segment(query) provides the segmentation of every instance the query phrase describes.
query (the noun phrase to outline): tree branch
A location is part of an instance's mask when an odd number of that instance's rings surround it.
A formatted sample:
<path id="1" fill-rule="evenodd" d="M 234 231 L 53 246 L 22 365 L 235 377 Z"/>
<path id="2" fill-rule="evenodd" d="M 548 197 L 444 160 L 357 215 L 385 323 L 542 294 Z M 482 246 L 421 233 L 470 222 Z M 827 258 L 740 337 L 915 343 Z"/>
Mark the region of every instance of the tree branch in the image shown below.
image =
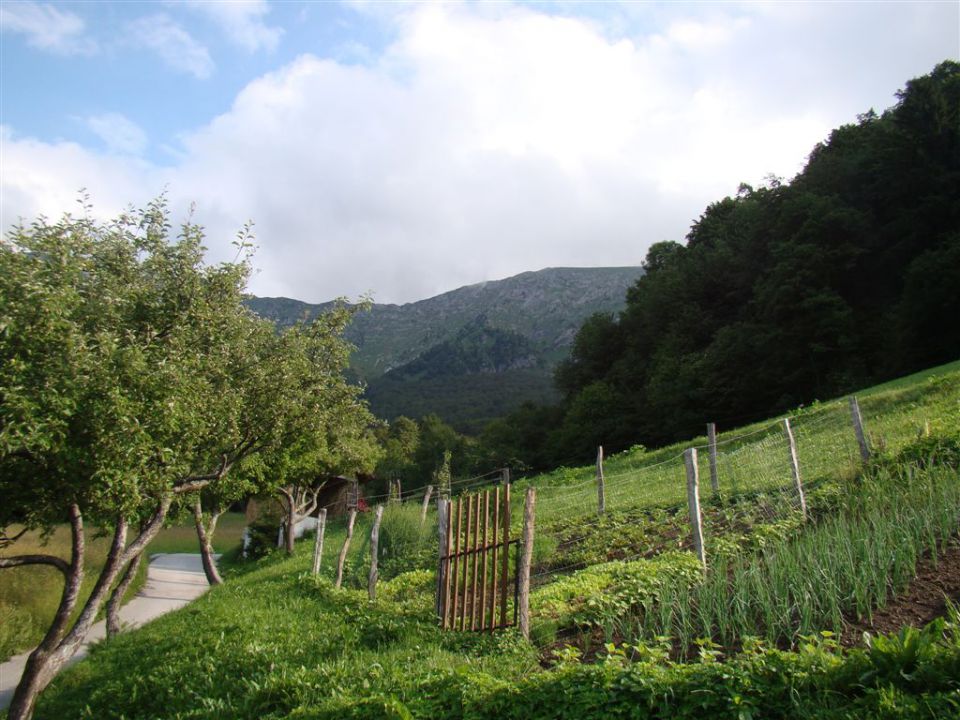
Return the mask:
<path id="1" fill-rule="evenodd" d="M 69 572 L 69 564 L 64 560 L 56 556 L 41 554 L 28 554 L 16 556 L 0 558 L 0 569 L 31 565 L 48 565 L 54 567 L 66 576 Z"/>
<path id="2" fill-rule="evenodd" d="M 223 455 L 221 465 L 217 471 L 207 474 L 190 476 L 182 479 L 174 484 L 173 488 L 173 492 L 178 495 L 201 490 L 206 487 L 211 483 L 221 479 L 231 468 L 235 461 L 235 458 L 231 460 L 227 455 Z"/>

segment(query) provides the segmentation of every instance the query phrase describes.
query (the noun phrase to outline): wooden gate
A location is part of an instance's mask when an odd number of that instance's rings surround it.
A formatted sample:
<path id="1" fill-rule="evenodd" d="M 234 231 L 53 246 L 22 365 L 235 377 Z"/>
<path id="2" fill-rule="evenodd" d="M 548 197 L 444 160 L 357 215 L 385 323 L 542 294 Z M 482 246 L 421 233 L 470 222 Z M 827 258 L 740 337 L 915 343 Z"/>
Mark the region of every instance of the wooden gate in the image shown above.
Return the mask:
<path id="1" fill-rule="evenodd" d="M 517 571 L 520 564 L 515 556 L 511 578 L 510 550 L 519 548 L 519 540 L 510 540 L 510 484 L 474 495 L 462 496 L 449 502 L 446 513 L 441 513 L 440 557 L 438 579 L 438 612 L 442 628 L 477 631 L 491 631 L 517 625 Z M 508 598 L 511 591 L 514 596 L 513 608 L 508 617 Z"/>

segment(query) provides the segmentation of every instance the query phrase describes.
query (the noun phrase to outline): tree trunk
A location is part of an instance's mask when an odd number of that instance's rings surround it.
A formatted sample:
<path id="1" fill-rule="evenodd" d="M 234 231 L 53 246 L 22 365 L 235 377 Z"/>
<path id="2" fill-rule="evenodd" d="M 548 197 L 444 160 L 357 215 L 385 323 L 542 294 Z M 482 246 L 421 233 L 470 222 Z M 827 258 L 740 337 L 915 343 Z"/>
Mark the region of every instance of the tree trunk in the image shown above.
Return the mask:
<path id="1" fill-rule="evenodd" d="M 65 573 L 66 582 L 57 615 L 42 642 L 29 656 L 19 684 L 15 690 L 8 712 L 8 720 L 28 720 L 32 717 L 38 696 L 76 652 L 96 618 L 113 583 L 124 567 L 140 554 L 161 528 L 173 497 L 168 495 L 161 499 L 159 506 L 145 529 L 134 542 L 126 547 L 127 520 L 119 517 L 109 553 L 97 581 L 82 611 L 67 634 L 61 638 L 77 602 L 77 597 L 83 577 L 83 552 L 84 544 L 81 512 L 75 504 L 70 507 L 70 517 L 73 539 L 69 571 Z"/>
<path id="2" fill-rule="evenodd" d="M 294 551 L 295 535 L 295 529 L 297 514 L 295 508 L 291 507 L 288 513 L 285 531 L 285 551 L 287 555 L 292 555 Z"/>
<path id="3" fill-rule="evenodd" d="M 72 537 L 71 548 L 71 564 L 65 576 L 64 588 L 55 618 L 42 641 L 29 656 L 20 680 L 15 690 L 8 712 L 8 720 L 26 720 L 32 717 L 37 699 L 43 688 L 48 684 L 59 668 L 51 668 L 47 662 L 52 650 L 56 648 L 71 614 L 76 605 L 84 574 L 83 564 L 85 543 L 82 516 L 78 507 L 75 503 L 70 509 L 70 520 Z"/>
<path id="4" fill-rule="evenodd" d="M 106 630 L 108 638 L 118 634 L 121 630 L 119 615 L 120 608 L 127 590 L 137 574 L 142 558 L 142 553 L 138 553 L 129 563 L 119 583 L 111 595 L 107 605 Z"/>
<path id="5" fill-rule="evenodd" d="M 212 538 L 215 531 L 217 522 L 223 511 L 215 511 L 211 513 L 209 524 L 205 524 L 203 517 L 201 499 L 198 497 L 194 505 L 194 514 L 195 526 L 198 537 L 202 564 L 208 583 L 212 586 L 224 583 L 216 565 L 212 543 Z"/>

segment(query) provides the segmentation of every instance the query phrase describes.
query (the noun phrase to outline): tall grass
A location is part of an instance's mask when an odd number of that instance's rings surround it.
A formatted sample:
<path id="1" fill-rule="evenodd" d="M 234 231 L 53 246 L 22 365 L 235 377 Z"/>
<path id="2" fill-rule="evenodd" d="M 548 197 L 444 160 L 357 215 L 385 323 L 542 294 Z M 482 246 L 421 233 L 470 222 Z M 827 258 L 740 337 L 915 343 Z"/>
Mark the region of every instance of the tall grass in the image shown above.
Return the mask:
<path id="1" fill-rule="evenodd" d="M 793 644 L 799 636 L 825 631 L 842 634 L 845 618 L 869 619 L 874 609 L 883 607 L 890 598 L 905 589 L 915 575 L 918 560 L 926 553 L 936 560 L 938 549 L 957 534 L 960 509 L 960 476 L 955 468 L 941 467 L 918 470 L 914 465 L 895 472 L 880 470 L 857 490 L 847 511 L 827 518 L 793 539 L 773 543 L 755 555 L 720 561 L 710 569 L 703 583 L 691 590 L 685 585 L 665 589 L 657 612 L 647 613 L 623 625 L 643 629 L 637 640 L 647 640 L 663 634 L 677 638 L 685 652 L 690 652 L 698 638 L 708 638 L 728 648 L 739 647 L 747 637 L 763 637 L 772 642 Z"/>

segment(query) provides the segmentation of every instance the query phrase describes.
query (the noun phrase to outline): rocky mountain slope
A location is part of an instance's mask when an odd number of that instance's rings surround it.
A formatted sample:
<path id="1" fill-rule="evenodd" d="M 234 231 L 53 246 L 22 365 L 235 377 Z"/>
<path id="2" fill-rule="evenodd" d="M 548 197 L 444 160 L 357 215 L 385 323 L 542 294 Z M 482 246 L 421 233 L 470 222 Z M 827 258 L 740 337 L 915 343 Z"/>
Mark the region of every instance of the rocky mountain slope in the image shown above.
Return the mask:
<path id="1" fill-rule="evenodd" d="M 432 411 L 464 430 L 477 431 L 480 422 L 503 414 L 527 400 L 543 401 L 552 397 L 551 372 L 556 362 L 564 357 L 581 323 L 594 312 L 618 312 L 624 305 L 626 289 L 643 273 L 640 267 L 615 268 L 551 268 L 464 287 L 427 299 L 402 305 L 374 304 L 370 311 L 357 314 L 347 331 L 347 338 L 358 347 L 350 363 L 357 376 L 368 384 L 372 408 L 388 418 L 402 413 L 415 417 Z M 312 317 L 330 307 L 330 303 L 310 304 L 286 298 L 254 298 L 249 299 L 250 308 L 283 327 Z"/>

